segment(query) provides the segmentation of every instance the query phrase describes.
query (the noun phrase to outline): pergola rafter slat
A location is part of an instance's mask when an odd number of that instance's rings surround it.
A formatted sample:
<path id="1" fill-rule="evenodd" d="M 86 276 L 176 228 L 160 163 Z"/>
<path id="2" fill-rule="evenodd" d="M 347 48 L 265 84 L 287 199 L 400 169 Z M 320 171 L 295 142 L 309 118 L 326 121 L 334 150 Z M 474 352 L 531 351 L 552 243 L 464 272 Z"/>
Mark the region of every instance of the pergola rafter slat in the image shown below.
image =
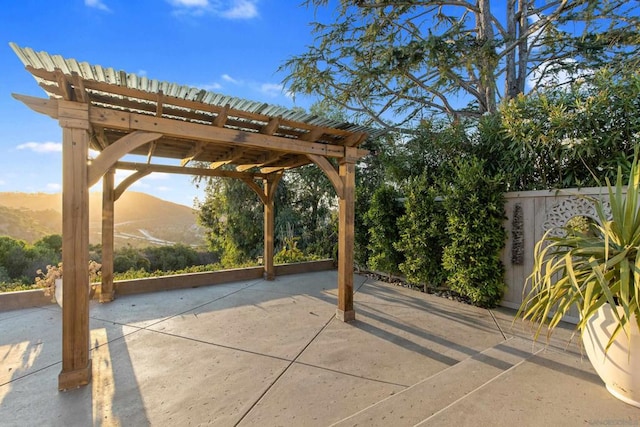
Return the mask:
<path id="1" fill-rule="evenodd" d="M 173 97 L 164 92 L 163 103 L 164 107 L 171 105 L 189 110 L 206 112 L 225 117 L 233 117 L 250 121 L 256 121 L 266 125 L 273 116 L 233 108 L 229 102 L 223 106 L 198 102 L 194 100 Z M 130 102 L 147 101 L 155 106 L 158 100 L 156 92 L 148 92 L 126 86 L 114 85 L 98 81 L 84 80 L 85 89 L 91 90 L 93 96 L 99 97 L 100 93 L 104 94 L 117 95 Z M 360 126 L 352 125 L 346 129 L 336 128 L 344 123 L 334 122 L 337 127 L 323 126 L 318 126 L 302 121 L 305 116 L 299 117 L 298 113 L 290 113 L 296 120 L 281 117 L 278 126 L 293 129 L 299 129 L 301 133 L 323 130 L 326 135 L 343 138 L 350 136 L 354 133 L 366 133 L 367 129 Z M 35 68 L 27 66 L 27 70 L 36 77 L 46 82 L 55 82 L 55 72 Z M 45 83 L 42 89 L 56 91 L 55 86 L 49 86 Z M 316 116 L 307 116 L 312 119 L 317 119 Z M 215 126 L 221 126 L 217 122 Z"/>
<path id="2" fill-rule="evenodd" d="M 12 43 L 12 48 L 50 98 L 46 99 L 14 94 L 15 98 L 35 111 L 57 120 L 63 130 L 63 253 L 65 291 L 63 298 L 63 367 L 59 377 L 59 389 L 72 388 L 86 384 L 91 380 L 91 360 L 89 356 L 88 229 L 88 189 L 102 177 L 103 183 L 103 280 L 100 290 L 100 302 L 108 302 L 114 298 L 113 275 L 113 221 L 114 203 L 126 188 L 138 179 L 154 172 L 240 179 L 256 192 L 264 205 L 264 274 L 267 279 L 274 278 L 274 200 L 275 190 L 285 170 L 312 163 L 316 164 L 327 174 L 339 198 L 338 304 L 336 315 L 345 322 L 354 319 L 353 300 L 353 271 L 355 162 L 368 152 L 356 147 L 368 138 L 368 129 L 258 102 L 248 101 L 139 76 L 19 47 Z M 135 172 L 115 189 L 114 175 L 117 169 Z M 144 156 L 145 162 L 125 161 L 124 156 Z M 89 147 L 99 152 L 95 159 L 88 160 Z M 175 159 L 176 165 L 156 163 L 160 159 Z M 190 167 L 186 165 L 195 160 L 206 167 Z M 340 165 L 336 170 L 330 159 Z"/>

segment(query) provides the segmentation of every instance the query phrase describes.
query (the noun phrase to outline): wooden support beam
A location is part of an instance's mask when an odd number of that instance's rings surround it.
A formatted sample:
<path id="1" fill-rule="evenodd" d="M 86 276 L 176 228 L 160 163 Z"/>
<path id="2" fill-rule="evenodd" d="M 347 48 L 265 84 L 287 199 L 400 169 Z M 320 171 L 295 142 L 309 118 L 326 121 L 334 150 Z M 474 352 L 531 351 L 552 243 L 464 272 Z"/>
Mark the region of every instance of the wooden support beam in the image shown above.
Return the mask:
<path id="1" fill-rule="evenodd" d="M 265 134 L 269 135 L 273 135 L 279 126 L 281 119 L 281 117 L 272 117 L 269 121 L 259 132 Z"/>
<path id="2" fill-rule="evenodd" d="M 118 185 L 114 191 L 114 201 L 118 200 L 126 190 L 129 187 L 134 183 L 144 177 L 153 172 L 147 168 L 148 169 L 139 170 L 135 172 L 127 177 Z"/>
<path id="3" fill-rule="evenodd" d="M 164 99 L 163 91 L 159 90 L 157 95 L 156 106 L 156 117 L 162 117 L 163 107 L 163 97 Z"/>
<path id="4" fill-rule="evenodd" d="M 73 87 L 75 98 L 78 102 L 86 103 L 90 103 L 89 97 L 84 86 L 82 77 L 75 71 L 71 73 L 71 80 L 73 84 Z"/>
<path id="5" fill-rule="evenodd" d="M 90 113 L 90 118 L 92 125 L 126 131 L 133 131 L 138 130 L 155 133 L 161 133 L 170 138 L 200 140 L 204 142 L 223 143 L 232 143 L 239 147 L 252 148 L 275 151 L 291 154 L 314 154 L 326 157 L 341 158 L 345 156 L 345 147 L 337 145 L 311 142 L 303 140 L 249 132 L 240 130 L 214 127 L 213 132 L 211 126 L 197 123 L 177 121 L 172 119 L 161 118 L 140 114 L 113 110 L 92 106 Z M 57 107 L 59 100 L 53 99 L 44 99 L 21 95 L 13 94 L 14 98 L 19 100 L 35 111 L 47 115 L 58 120 Z M 264 173 L 271 173 L 278 170 L 265 170 Z M 323 128 L 322 132 L 326 134 L 330 131 Z M 346 136 L 350 132 L 340 131 Z M 85 80 L 85 85 L 90 84 Z M 286 120 L 280 124 L 284 125 Z"/>
<path id="6" fill-rule="evenodd" d="M 114 286 L 113 282 L 114 264 L 114 203 L 116 199 L 114 192 L 114 185 L 115 169 L 110 169 L 103 175 L 102 220 L 102 233 L 101 237 L 102 245 L 102 256 L 101 283 L 99 295 L 99 301 L 102 303 L 113 301 L 114 297 Z"/>
<path id="7" fill-rule="evenodd" d="M 263 204 L 265 205 L 268 203 L 267 196 L 265 192 L 264 188 L 257 184 L 253 179 L 247 178 L 242 178 L 242 181 L 246 183 L 258 196 Z"/>
<path id="8" fill-rule="evenodd" d="M 263 188 L 265 196 L 264 211 L 264 252 L 263 256 L 264 262 L 264 278 L 267 280 L 273 280 L 275 277 L 274 254 L 275 217 L 275 209 L 274 198 L 277 187 L 283 174 L 277 173 L 268 176 L 263 182 Z"/>
<path id="9" fill-rule="evenodd" d="M 253 133 L 240 130 L 214 127 L 197 123 L 186 122 L 165 118 L 160 118 L 134 113 L 113 110 L 96 107 L 92 107 L 90 111 L 90 122 L 100 126 L 127 131 L 132 131 L 136 130 L 154 133 L 160 133 L 170 138 L 178 138 L 217 143 L 230 143 L 243 147 L 276 151 L 293 154 L 316 154 L 331 157 L 340 158 L 344 156 L 344 147 L 328 144 L 310 142 L 257 133 Z"/>
<path id="10" fill-rule="evenodd" d="M 241 147 L 234 147 L 222 156 L 220 157 L 225 159 L 211 163 L 209 167 L 214 170 L 219 168 L 227 164 L 233 163 L 238 160 L 244 155 L 245 149 Z"/>
<path id="11" fill-rule="evenodd" d="M 299 138 L 300 140 L 314 142 L 321 138 L 324 133 L 325 133 L 323 128 L 315 128 L 304 134 L 302 134 Z"/>
<path id="12" fill-rule="evenodd" d="M 137 148 L 143 145 L 160 138 L 163 134 L 140 131 L 135 131 L 126 135 L 105 148 L 92 163 L 89 169 L 89 186 L 93 186 L 120 158 Z"/>
<path id="13" fill-rule="evenodd" d="M 352 160 L 356 157 L 355 149 L 348 149 L 353 153 L 340 161 L 339 170 L 339 174 L 343 187 L 342 196 L 339 200 L 339 231 L 338 254 L 338 304 L 336 315 L 339 319 L 345 322 L 355 320 L 355 313 L 353 305 L 353 271 L 354 255 L 353 257 L 354 243 L 355 197 L 355 161 Z"/>
<path id="14" fill-rule="evenodd" d="M 104 128 L 95 126 L 92 127 L 92 131 L 91 137 L 94 142 L 95 140 L 95 144 L 99 149 L 99 151 L 102 151 L 108 144 L 108 142 L 105 135 Z"/>
<path id="15" fill-rule="evenodd" d="M 57 120 L 58 116 L 57 115 L 58 113 L 57 100 L 53 99 L 47 99 L 34 97 L 12 93 L 12 97 L 17 100 L 23 103 L 28 107 L 34 111 L 48 116 L 52 118 Z"/>
<path id="16" fill-rule="evenodd" d="M 271 153 L 267 155 L 262 156 L 262 158 L 256 163 L 251 164 L 239 165 L 236 168 L 236 170 L 241 172 L 257 167 L 267 166 L 268 165 L 275 162 L 284 156 L 284 153 Z"/>
<path id="17" fill-rule="evenodd" d="M 87 119 L 87 112 L 89 109 L 89 105 L 82 103 L 70 101 L 58 100 L 57 103 L 58 112 L 57 116 L 60 126 L 64 128 L 82 129 L 90 131 L 91 127 L 90 123 Z"/>
<path id="18" fill-rule="evenodd" d="M 227 121 L 229 109 L 230 109 L 230 104 L 226 104 L 221 111 L 219 111 L 217 115 L 213 121 L 212 124 L 217 127 L 223 127 Z"/>
<path id="19" fill-rule="evenodd" d="M 115 163 L 114 168 L 126 170 L 145 171 L 166 173 L 173 174 L 178 174 L 200 176 L 223 177 L 241 179 L 262 179 L 267 176 L 266 174 L 220 170 L 216 170 L 207 168 L 185 167 L 166 165 L 157 165 L 142 163 L 124 162 L 120 161 Z"/>
<path id="20" fill-rule="evenodd" d="M 281 172 L 285 170 L 299 167 L 308 164 L 312 162 L 310 159 L 305 156 L 299 156 L 278 166 L 266 167 L 260 168 L 260 172 L 266 174 Z"/>
<path id="21" fill-rule="evenodd" d="M 181 164 L 180 165 L 184 167 L 185 166 L 191 161 L 197 158 L 197 156 L 198 156 L 203 153 L 204 149 L 205 146 L 203 142 L 199 141 L 195 143 L 195 144 L 186 156 L 181 160 Z"/>
<path id="22" fill-rule="evenodd" d="M 342 179 L 339 173 L 331 162 L 329 162 L 326 158 L 319 156 L 311 155 L 306 156 L 320 168 L 331 182 L 336 192 L 337 195 L 341 200 L 344 196 L 343 192 L 344 190 L 344 184 Z"/>
<path id="23" fill-rule="evenodd" d="M 240 165 L 236 166 L 236 170 L 239 172 L 243 172 L 262 165 L 262 163 L 258 163 L 256 164 L 250 164 Z"/>
<path id="24" fill-rule="evenodd" d="M 60 68 L 56 68 L 54 72 L 58 86 L 60 90 L 64 100 L 69 101 L 75 101 L 75 95 L 71 83 L 68 81 L 66 76 Z"/>
<path id="25" fill-rule="evenodd" d="M 155 151 L 157 146 L 157 141 L 152 141 L 150 144 L 148 153 L 147 158 L 147 164 L 150 164 Z"/>
<path id="26" fill-rule="evenodd" d="M 58 379 L 58 388 L 63 391 L 88 384 L 91 379 L 92 371 L 89 347 L 90 343 L 89 330 L 89 271 L 88 267 L 89 235 L 89 201 L 87 160 L 89 137 L 87 129 L 63 127 L 63 191 L 62 198 L 63 220 L 63 240 L 62 253 L 64 273 L 64 285 L 62 315 L 62 369 Z M 88 104 L 80 104 L 85 106 L 88 112 Z M 89 127 L 88 120 L 85 127 Z"/>
<path id="27" fill-rule="evenodd" d="M 370 152 L 369 150 L 358 148 L 356 152 L 356 156 L 358 160 L 359 159 L 368 155 Z M 349 152 L 349 150 L 346 150 L 346 152 Z"/>
<path id="28" fill-rule="evenodd" d="M 366 140 L 368 134 L 364 132 L 359 132 L 361 133 L 355 133 L 345 138 L 344 143 L 344 145 L 348 147 L 352 147 L 357 146 Z"/>

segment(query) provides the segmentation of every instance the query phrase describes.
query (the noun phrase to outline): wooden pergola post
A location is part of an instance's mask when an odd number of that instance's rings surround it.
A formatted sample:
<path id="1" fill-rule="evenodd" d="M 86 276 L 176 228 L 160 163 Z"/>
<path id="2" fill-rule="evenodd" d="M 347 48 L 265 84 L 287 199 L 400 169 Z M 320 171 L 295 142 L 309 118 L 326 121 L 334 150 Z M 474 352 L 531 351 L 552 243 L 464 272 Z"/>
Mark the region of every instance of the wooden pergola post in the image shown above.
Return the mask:
<path id="1" fill-rule="evenodd" d="M 110 169 L 103 177 L 102 220 L 102 261 L 101 276 L 102 276 L 99 301 L 102 303 L 113 301 L 114 297 L 113 275 L 114 267 L 114 212 L 115 194 L 114 185 L 115 169 Z"/>
<path id="2" fill-rule="evenodd" d="M 354 237 L 355 205 L 355 164 L 358 157 L 356 148 L 345 148 L 345 157 L 340 160 L 339 167 L 339 176 L 342 183 L 342 194 L 339 199 L 339 231 L 338 254 L 338 304 L 336 315 L 339 319 L 345 322 L 355 320 L 355 312 L 353 306 L 353 289 Z"/>
<path id="3" fill-rule="evenodd" d="M 273 198 L 270 198 L 264 205 L 264 262 L 264 276 L 266 280 L 272 280 L 275 278 L 274 257 L 274 235 L 275 211 Z M 268 188 L 269 183 L 265 179 L 265 187 Z"/>
<path id="4" fill-rule="evenodd" d="M 275 199 L 275 191 L 282 176 L 282 173 L 274 173 L 269 175 L 263 181 L 263 190 L 266 197 L 263 199 L 264 203 L 264 276 L 266 280 L 273 280 L 275 276 L 274 258 L 275 210 L 274 197 Z"/>
<path id="5" fill-rule="evenodd" d="M 60 100 L 58 106 L 58 118 L 63 131 L 63 182 L 62 201 L 63 235 L 62 255 L 64 272 L 63 281 L 64 285 L 62 315 L 62 369 L 58 379 L 58 389 L 65 390 L 88 384 L 91 379 L 92 369 L 89 348 L 89 274 L 88 267 L 89 229 L 88 154 L 90 122 L 88 104 Z"/>

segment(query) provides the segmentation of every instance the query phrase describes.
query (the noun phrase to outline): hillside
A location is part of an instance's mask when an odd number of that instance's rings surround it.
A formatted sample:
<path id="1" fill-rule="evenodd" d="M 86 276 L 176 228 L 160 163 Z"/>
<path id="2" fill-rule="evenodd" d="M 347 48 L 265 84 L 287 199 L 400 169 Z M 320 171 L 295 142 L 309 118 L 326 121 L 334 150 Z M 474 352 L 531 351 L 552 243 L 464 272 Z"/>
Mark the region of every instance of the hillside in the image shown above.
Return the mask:
<path id="1" fill-rule="evenodd" d="M 199 246 L 204 244 L 204 231 L 196 224 L 196 211 L 188 207 L 170 202 L 140 192 L 125 192 L 115 205 L 115 222 L 116 248 L 128 244 L 135 247 L 153 244 L 168 244 L 179 243 Z M 61 234 L 62 223 L 61 194 L 4 192 L 0 192 L 0 235 L 7 235 L 13 238 L 25 240 L 31 243 L 48 234 Z M 99 244 L 101 239 L 101 193 L 92 193 L 90 195 L 90 243 Z"/>

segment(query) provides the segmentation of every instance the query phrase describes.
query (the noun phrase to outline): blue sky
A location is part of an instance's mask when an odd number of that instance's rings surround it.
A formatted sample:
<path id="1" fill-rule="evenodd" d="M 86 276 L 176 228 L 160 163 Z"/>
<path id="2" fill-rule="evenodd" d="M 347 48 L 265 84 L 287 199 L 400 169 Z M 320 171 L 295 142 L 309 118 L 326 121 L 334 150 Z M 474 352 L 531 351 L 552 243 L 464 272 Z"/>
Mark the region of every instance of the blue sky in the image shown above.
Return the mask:
<path id="1" fill-rule="evenodd" d="M 9 42 L 42 51 L 175 83 L 199 87 L 232 96 L 289 107 L 309 107 L 313 100 L 287 96 L 281 85 L 284 75 L 276 70 L 292 55 L 303 53 L 312 40 L 310 23 L 320 17 L 297 1 L 249 0 L 23 0 L 4 4 L 0 13 L 0 191 L 41 192 L 58 192 L 61 187 L 61 131 L 56 121 L 32 111 L 11 97 L 11 92 L 41 97 L 46 96 L 9 46 Z M 203 194 L 190 183 L 190 177 L 159 174 L 152 174 L 130 187 L 131 191 L 142 191 L 174 202 L 192 206 L 194 198 Z M 320 12 L 329 18 L 332 10 L 328 8 Z M 117 180 L 123 179 L 126 174 L 117 174 Z M 101 190 L 100 183 L 91 190 Z"/>

